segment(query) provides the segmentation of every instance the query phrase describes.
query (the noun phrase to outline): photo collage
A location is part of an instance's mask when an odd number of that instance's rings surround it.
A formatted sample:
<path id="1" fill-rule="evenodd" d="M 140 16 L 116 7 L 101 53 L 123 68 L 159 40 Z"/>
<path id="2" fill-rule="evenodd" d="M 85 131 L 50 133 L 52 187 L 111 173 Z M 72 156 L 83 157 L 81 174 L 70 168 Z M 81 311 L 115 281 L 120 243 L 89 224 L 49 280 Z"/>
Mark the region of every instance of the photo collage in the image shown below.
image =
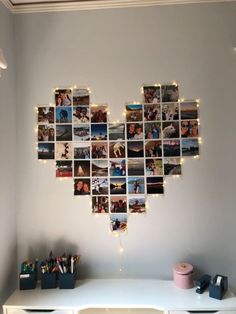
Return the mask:
<path id="1" fill-rule="evenodd" d="M 90 91 L 85 88 L 78 88 L 56 89 L 54 95 L 54 106 L 42 105 L 37 107 L 38 141 L 38 160 L 56 160 L 56 178 L 73 178 L 73 191 L 74 196 L 85 195 L 92 195 L 92 213 L 97 214 L 106 213 L 110 215 L 110 225 L 112 231 L 125 231 L 127 227 L 127 218 L 129 214 L 146 212 L 146 194 L 164 194 L 164 176 L 181 175 L 181 158 L 187 156 L 199 156 L 199 122 L 198 109 L 199 105 L 197 101 L 179 101 L 179 90 L 177 84 L 166 84 L 164 85 L 143 85 L 143 98 L 141 103 L 126 103 L 125 108 L 126 118 L 124 122 L 109 122 L 109 109 L 107 104 L 94 105 L 90 103 Z"/>

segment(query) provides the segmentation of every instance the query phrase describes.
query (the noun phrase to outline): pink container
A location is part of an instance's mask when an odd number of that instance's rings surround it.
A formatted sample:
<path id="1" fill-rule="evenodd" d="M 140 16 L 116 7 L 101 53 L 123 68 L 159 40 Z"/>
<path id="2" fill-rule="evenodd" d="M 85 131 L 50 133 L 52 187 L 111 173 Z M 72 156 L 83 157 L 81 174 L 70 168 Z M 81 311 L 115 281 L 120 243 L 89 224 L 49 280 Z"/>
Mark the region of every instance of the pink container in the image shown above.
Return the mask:
<path id="1" fill-rule="evenodd" d="M 179 263 L 175 265 L 173 269 L 173 279 L 176 286 L 183 289 L 189 289 L 193 287 L 193 267 L 191 264 L 185 263 Z"/>

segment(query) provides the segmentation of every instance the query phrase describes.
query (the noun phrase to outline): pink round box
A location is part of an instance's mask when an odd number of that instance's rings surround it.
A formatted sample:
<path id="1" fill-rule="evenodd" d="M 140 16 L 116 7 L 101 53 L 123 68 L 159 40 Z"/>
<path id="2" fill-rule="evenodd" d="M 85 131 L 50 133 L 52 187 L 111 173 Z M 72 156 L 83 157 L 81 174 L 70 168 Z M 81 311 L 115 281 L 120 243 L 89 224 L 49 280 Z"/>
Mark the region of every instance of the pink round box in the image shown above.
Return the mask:
<path id="1" fill-rule="evenodd" d="M 183 289 L 189 289 L 193 287 L 193 267 L 191 264 L 185 263 L 178 263 L 174 266 L 173 271 L 173 279 L 176 286 Z"/>

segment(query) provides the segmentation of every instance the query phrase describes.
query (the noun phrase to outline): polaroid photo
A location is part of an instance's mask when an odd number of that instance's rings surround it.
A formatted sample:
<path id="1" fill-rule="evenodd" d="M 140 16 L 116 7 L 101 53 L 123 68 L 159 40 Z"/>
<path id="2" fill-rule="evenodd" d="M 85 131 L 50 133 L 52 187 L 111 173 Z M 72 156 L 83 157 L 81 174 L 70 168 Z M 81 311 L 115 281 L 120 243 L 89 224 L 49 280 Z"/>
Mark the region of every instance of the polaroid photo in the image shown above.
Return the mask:
<path id="1" fill-rule="evenodd" d="M 147 159 L 145 160 L 146 164 L 146 176 L 159 176 L 163 175 L 163 168 L 162 159 Z"/>
<path id="2" fill-rule="evenodd" d="M 75 142 L 73 143 L 74 149 L 74 159 L 90 159 L 90 143 L 84 142 Z"/>
<path id="3" fill-rule="evenodd" d="M 120 213 L 122 214 L 117 213 L 119 214 L 110 214 L 110 227 L 112 232 L 122 233 L 127 231 L 127 213 L 124 214 Z"/>
<path id="4" fill-rule="evenodd" d="M 92 160 L 92 176 L 95 177 L 101 177 L 108 176 L 108 161 L 106 160 Z"/>
<path id="5" fill-rule="evenodd" d="M 196 120 L 183 120 L 185 121 L 181 121 L 181 135 L 182 139 L 184 137 L 188 138 L 191 137 L 198 137 L 198 121 Z"/>
<path id="6" fill-rule="evenodd" d="M 77 125 L 75 126 L 74 124 L 73 131 L 73 135 L 74 141 L 89 141 L 90 139 L 90 128 L 88 124 L 84 125 Z"/>
<path id="7" fill-rule="evenodd" d="M 125 124 L 123 123 L 109 123 L 109 140 L 111 141 L 118 140 L 120 141 L 125 139 Z"/>
<path id="8" fill-rule="evenodd" d="M 60 160 L 59 162 L 57 159 L 56 164 L 56 177 L 60 177 L 58 178 L 65 177 L 72 177 L 72 161 L 63 160 L 63 161 Z"/>
<path id="9" fill-rule="evenodd" d="M 146 180 L 147 194 L 164 194 L 164 186 L 163 177 L 147 177 Z"/>
<path id="10" fill-rule="evenodd" d="M 181 175 L 181 158 L 164 158 L 164 175 Z"/>
<path id="11" fill-rule="evenodd" d="M 60 123 L 64 124 L 68 123 L 72 123 L 72 108 L 70 107 L 56 107 L 56 123 Z"/>
<path id="12" fill-rule="evenodd" d="M 122 194 L 126 194 L 126 178 L 110 178 L 110 194 L 112 195 L 117 194 L 121 195 Z"/>
<path id="13" fill-rule="evenodd" d="M 143 176 L 144 174 L 144 160 L 142 159 L 128 159 L 128 175 L 131 176 Z"/>
<path id="14" fill-rule="evenodd" d="M 55 127 L 56 126 L 47 124 L 48 125 L 38 125 L 38 141 L 41 142 L 50 142 L 55 141 Z"/>
<path id="15" fill-rule="evenodd" d="M 95 159 L 104 159 L 108 158 L 108 146 L 107 142 L 92 142 L 92 158 Z"/>
<path id="16" fill-rule="evenodd" d="M 108 106 L 106 105 L 92 105 L 91 108 L 91 122 L 94 123 L 106 123 L 107 121 L 107 116 Z"/>
<path id="17" fill-rule="evenodd" d="M 93 196 L 92 199 L 92 213 L 98 214 L 102 214 L 110 212 L 109 211 L 109 201 L 108 196 Z"/>
<path id="18" fill-rule="evenodd" d="M 177 122 L 173 121 L 175 122 L 163 122 L 162 125 L 162 133 L 163 139 L 174 138 L 178 138 L 180 137 L 179 126 L 179 121 Z"/>
<path id="19" fill-rule="evenodd" d="M 56 142 L 56 159 L 61 160 L 65 160 L 72 159 L 73 157 L 73 144 L 70 142 Z"/>
<path id="20" fill-rule="evenodd" d="M 71 106 L 72 98 L 72 90 L 70 89 L 56 89 L 55 92 L 55 103 L 57 107 L 66 106 Z"/>
<path id="21" fill-rule="evenodd" d="M 143 86 L 143 94 L 144 100 L 143 98 L 144 103 L 150 103 L 155 104 L 160 103 L 160 86 L 154 85 L 145 85 L 147 86 Z"/>
<path id="22" fill-rule="evenodd" d="M 144 124 L 145 130 L 145 139 L 151 139 L 156 140 L 160 138 L 161 136 L 161 122 L 147 122 Z"/>
<path id="23" fill-rule="evenodd" d="M 74 179 L 74 195 L 90 195 L 90 189 L 91 191 L 90 183 L 90 179 L 78 178 L 80 179 Z"/>
<path id="24" fill-rule="evenodd" d="M 126 176 L 126 160 L 124 159 L 111 159 L 109 160 L 110 168 L 110 176 Z"/>
<path id="25" fill-rule="evenodd" d="M 103 140 L 107 140 L 107 124 L 103 123 L 99 124 L 91 124 L 91 140 L 95 141 L 96 140 L 100 141 Z"/>
<path id="26" fill-rule="evenodd" d="M 59 141 L 72 141 L 72 125 L 62 124 L 60 125 L 56 125 L 56 140 Z"/>
<path id="27" fill-rule="evenodd" d="M 74 163 L 74 177 L 90 177 L 90 161 L 80 160 L 75 160 Z"/>
<path id="28" fill-rule="evenodd" d="M 143 124 L 141 123 L 127 123 L 127 140 L 138 140 L 143 139 Z"/>
<path id="29" fill-rule="evenodd" d="M 126 154 L 125 149 L 125 142 L 119 141 L 115 141 L 117 142 L 109 142 L 109 157 L 112 158 L 125 158 Z"/>
<path id="30" fill-rule="evenodd" d="M 55 158 L 55 148 L 54 143 L 38 143 L 38 150 L 37 148 L 38 154 L 38 159 L 41 160 L 50 160 Z"/>
<path id="31" fill-rule="evenodd" d="M 76 124 L 89 123 L 90 121 L 90 110 L 89 105 L 79 105 L 81 106 L 77 106 L 73 107 L 73 123 Z"/>
<path id="32" fill-rule="evenodd" d="M 143 106 L 140 104 L 127 104 L 126 107 L 126 121 L 129 122 L 134 122 L 143 121 Z"/>
<path id="33" fill-rule="evenodd" d="M 160 121 L 161 119 L 161 108 L 160 104 L 145 104 L 144 107 L 144 121 Z"/>
<path id="34" fill-rule="evenodd" d="M 179 120 L 179 103 L 166 103 L 162 105 L 162 120 L 164 121 L 168 121 Z"/>
<path id="35" fill-rule="evenodd" d="M 122 195 L 118 196 L 110 196 L 110 212 L 113 213 L 121 214 L 123 213 L 127 213 L 127 197 L 125 196 L 121 196 Z"/>
<path id="36" fill-rule="evenodd" d="M 182 120 L 189 119 L 198 119 L 198 103 L 195 101 L 188 101 L 186 102 L 181 102 L 180 105 L 181 118 Z"/>
<path id="37" fill-rule="evenodd" d="M 92 195 L 107 195 L 108 193 L 108 178 L 100 178 L 94 177 L 96 178 L 92 178 Z"/>
<path id="38" fill-rule="evenodd" d="M 183 139 L 182 142 L 182 156 L 198 156 L 199 154 L 199 144 L 198 139 Z"/>
<path id="39" fill-rule="evenodd" d="M 145 144 L 145 156 L 148 157 L 162 157 L 162 141 L 160 140 L 156 141 L 152 140 L 150 141 L 146 141 Z"/>
<path id="40" fill-rule="evenodd" d="M 90 93 L 88 89 L 84 88 L 76 88 L 74 89 L 73 90 L 73 106 L 88 105 L 89 105 L 90 101 Z"/>
<path id="41" fill-rule="evenodd" d="M 163 144 L 164 157 L 176 157 L 180 156 L 180 140 L 165 140 L 164 139 Z"/>
<path id="42" fill-rule="evenodd" d="M 146 200 L 144 195 L 138 195 L 136 196 L 130 196 L 128 201 L 129 211 L 131 213 L 145 213 L 146 211 Z"/>
<path id="43" fill-rule="evenodd" d="M 38 120 L 37 118 L 39 124 L 43 123 L 43 124 L 47 123 L 52 124 L 50 123 L 55 123 L 54 114 L 54 107 L 48 106 L 44 106 L 46 107 L 39 107 L 37 108 Z"/>
<path id="44" fill-rule="evenodd" d="M 127 142 L 127 152 L 128 158 L 143 157 L 144 157 L 144 142 L 142 141 L 131 141 Z"/>
<path id="45" fill-rule="evenodd" d="M 143 194 L 145 193 L 144 178 L 142 177 L 128 177 L 128 194 Z"/>
<path id="46" fill-rule="evenodd" d="M 178 86 L 175 84 L 166 84 L 168 85 L 163 85 L 161 86 L 162 102 L 178 102 L 179 98 L 179 93 Z"/>

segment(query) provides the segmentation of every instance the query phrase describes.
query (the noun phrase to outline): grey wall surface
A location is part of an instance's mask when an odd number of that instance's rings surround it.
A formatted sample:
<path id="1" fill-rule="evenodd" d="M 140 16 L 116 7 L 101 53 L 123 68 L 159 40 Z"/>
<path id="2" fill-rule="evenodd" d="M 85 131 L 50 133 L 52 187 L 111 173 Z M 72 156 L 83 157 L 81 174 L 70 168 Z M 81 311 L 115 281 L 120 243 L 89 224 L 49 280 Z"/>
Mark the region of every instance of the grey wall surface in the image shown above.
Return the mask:
<path id="1" fill-rule="evenodd" d="M 0 1 L 0 48 L 2 48 L 5 56 L 9 65 L 8 69 L 2 71 L 2 76 L 0 79 L 0 148 L 0 186 L 0 246 L 1 250 L 0 267 L 0 312 L 1 310 L 1 305 L 15 286 L 16 278 L 17 257 L 16 240 L 16 225 L 15 200 L 16 166 L 15 168 L 16 156 L 16 140 L 15 97 L 14 47 L 13 21 L 13 17 Z"/>
<path id="2" fill-rule="evenodd" d="M 204 272 L 212 274 L 221 273 L 229 276 L 230 284 L 236 288 L 235 263 L 236 259 L 235 240 L 236 236 L 235 183 L 236 173 L 235 160 L 236 150 L 235 141 L 236 107 L 235 98 L 236 56 L 233 51 L 236 41 L 236 3 L 225 4 L 187 5 L 60 13 L 26 14 L 15 16 L 17 80 L 17 182 L 18 263 L 28 257 L 41 257 L 53 249 L 56 254 L 73 249 L 81 254 L 80 277 L 122 277 L 171 278 L 173 265 L 181 260 L 193 263 L 197 273 Z M 200 160 L 187 159 L 183 166 L 183 175 L 181 179 L 168 179 L 164 197 L 148 198 L 149 208 L 147 215 L 134 215 L 129 218 L 128 233 L 120 238 L 125 249 L 123 255 L 119 255 L 119 240 L 109 233 L 109 216 L 96 217 L 91 214 L 89 198 L 73 198 L 73 180 L 56 180 L 54 162 L 44 164 L 37 161 L 35 146 L 36 139 L 35 128 L 36 118 L 35 105 L 53 102 L 52 89 L 57 86 L 89 86 L 92 91 L 92 101 L 98 103 L 106 102 L 110 105 L 111 119 L 121 119 L 125 101 L 141 100 L 140 88 L 143 83 L 165 82 L 178 80 L 181 98 L 200 98 L 202 104 L 200 110 L 202 143 Z"/>

